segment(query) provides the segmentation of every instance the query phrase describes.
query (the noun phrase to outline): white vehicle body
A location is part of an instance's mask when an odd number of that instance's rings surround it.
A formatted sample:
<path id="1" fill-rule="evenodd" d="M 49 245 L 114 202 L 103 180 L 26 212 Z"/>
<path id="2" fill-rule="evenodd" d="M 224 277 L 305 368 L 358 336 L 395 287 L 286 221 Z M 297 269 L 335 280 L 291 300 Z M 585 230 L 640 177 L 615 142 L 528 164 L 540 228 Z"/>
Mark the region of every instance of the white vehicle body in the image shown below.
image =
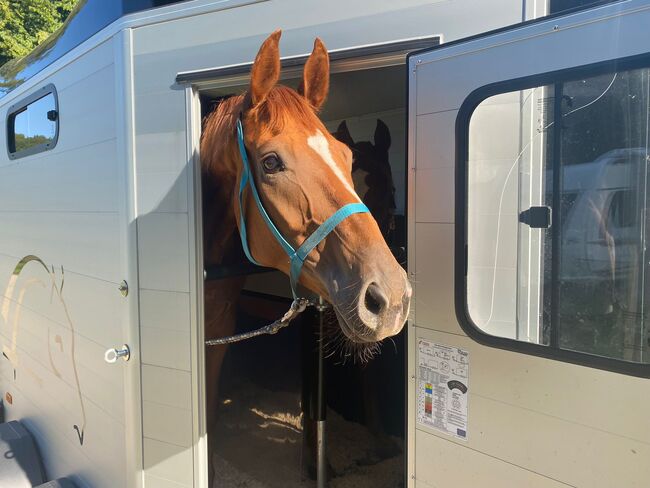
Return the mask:
<path id="1" fill-rule="evenodd" d="M 3 121 L 13 105 L 48 84 L 56 88 L 60 122 L 55 148 L 16 160 L 0 149 L 0 281 L 5 288 L 0 317 L 1 388 L 7 420 L 22 419 L 35 436 L 50 476 L 68 476 L 82 487 L 207 488 L 207 447 L 205 434 L 201 224 L 198 174 L 199 94 L 205 88 L 246 83 L 237 66 L 248 66 L 267 33 L 282 27 L 282 57 L 304 56 L 318 35 L 332 52 L 441 37 L 442 44 L 546 15 L 544 2 L 508 0 L 399 1 L 195 0 L 122 16 L 0 99 Z M 454 262 L 460 251 L 455 246 L 455 123 L 462 102 L 476 88 L 502 80 L 648 51 L 649 2 L 633 0 L 579 12 L 410 56 L 403 70 L 408 74 L 408 176 L 407 180 L 408 270 L 415 288 L 408 328 L 407 487 L 645 487 L 650 483 L 650 425 L 647 416 L 650 381 L 642 375 L 623 374 L 481 343 L 470 337 L 458 321 L 454 305 Z M 462 349 L 470 355 L 467 439 L 460 439 L 418 422 L 418 343 L 422 340 Z M 405 61 L 401 58 L 376 55 L 332 63 L 334 72 Z M 578 40 L 587 35 L 590 40 L 611 31 L 609 22 L 620 22 L 623 41 L 581 49 Z M 130 347 L 130 361 L 104 362 L 104 352 L 126 344 Z M 537 60 L 530 60 L 527 43 L 545 42 L 554 36 Z M 233 67 L 233 74 L 210 80 L 210 70 Z M 1 130 L 0 146 L 7 147 L 7 132 Z"/>

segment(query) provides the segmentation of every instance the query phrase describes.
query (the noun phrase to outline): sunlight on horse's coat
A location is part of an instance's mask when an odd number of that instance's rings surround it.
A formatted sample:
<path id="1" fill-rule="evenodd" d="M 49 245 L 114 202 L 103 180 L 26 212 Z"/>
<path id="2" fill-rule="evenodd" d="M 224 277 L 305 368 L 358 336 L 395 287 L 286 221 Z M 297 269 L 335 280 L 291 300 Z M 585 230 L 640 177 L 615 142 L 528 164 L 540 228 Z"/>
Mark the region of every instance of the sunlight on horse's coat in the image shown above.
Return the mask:
<path id="1" fill-rule="evenodd" d="M 337 178 L 350 193 L 354 200 L 360 202 L 361 200 L 356 192 L 337 164 L 332 156 L 328 141 L 324 134 L 320 130 L 308 138 L 308 145 L 316 152 L 320 155 L 328 166 L 334 173 Z"/>

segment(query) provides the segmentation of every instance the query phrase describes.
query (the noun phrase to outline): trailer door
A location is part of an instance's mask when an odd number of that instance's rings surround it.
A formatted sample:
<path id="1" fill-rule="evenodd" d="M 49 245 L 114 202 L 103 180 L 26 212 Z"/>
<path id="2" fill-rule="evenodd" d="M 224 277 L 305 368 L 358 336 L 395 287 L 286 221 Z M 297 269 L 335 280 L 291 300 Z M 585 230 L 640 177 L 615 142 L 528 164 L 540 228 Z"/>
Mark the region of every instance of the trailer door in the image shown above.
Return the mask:
<path id="1" fill-rule="evenodd" d="M 647 412 L 650 400 L 650 257 L 648 253 L 650 74 L 650 6 L 647 1 L 625 1 L 532 22 L 409 55 L 409 265 L 416 292 L 409 335 L 409 486 L 647 487 L 650 482 L 650 425 Z"/>

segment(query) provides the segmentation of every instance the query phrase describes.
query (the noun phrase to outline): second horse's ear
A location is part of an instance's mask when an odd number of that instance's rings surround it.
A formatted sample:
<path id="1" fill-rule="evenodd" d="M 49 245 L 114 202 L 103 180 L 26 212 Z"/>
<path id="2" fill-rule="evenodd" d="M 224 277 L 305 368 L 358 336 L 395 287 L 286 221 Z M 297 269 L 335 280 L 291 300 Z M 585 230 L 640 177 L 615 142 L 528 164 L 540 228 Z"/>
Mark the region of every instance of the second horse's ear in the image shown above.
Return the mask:
<path id="1" fill-rule="evenodd" d="M 348 129 L 346 121 L 342 121 L 339 125 L 335 133 L 334 132 L 334 137 L 345 144 L 349 147 L 351 147 L 354 145 L 354 141 Z"/>
<path id="2" fill-rule="evenodd" d="M 270 91 L 276 84 L 279 78 L 281 68 L 279 50 L 279 42 L 281 35 L 281 30 L 275 30 L 264 42 L 259 50 L 252 67 L 249 93 L 251 106 L 254 107 L 263 102 Z"/>
<path id="3" fill-rule="evenodd" d="M 318 38 L 315 39 L 313 50 L 305 65 L 303 75 L 303 79 L 297 91 L 305 97 L 316 111 L 320 109 L 327 97 L 329 89 L 329 56 L 326 48 L 323 42 Z"/>
<path id="4" fill-rule="evenodd" d="M 374 144 L 376 149 L 381 151 L 385 151 L 387 152 L 391 145 L 391 137 L 390 132 L 388 127 L 381 119 L 377 119 L 377 122 L 374 137 Z"/>

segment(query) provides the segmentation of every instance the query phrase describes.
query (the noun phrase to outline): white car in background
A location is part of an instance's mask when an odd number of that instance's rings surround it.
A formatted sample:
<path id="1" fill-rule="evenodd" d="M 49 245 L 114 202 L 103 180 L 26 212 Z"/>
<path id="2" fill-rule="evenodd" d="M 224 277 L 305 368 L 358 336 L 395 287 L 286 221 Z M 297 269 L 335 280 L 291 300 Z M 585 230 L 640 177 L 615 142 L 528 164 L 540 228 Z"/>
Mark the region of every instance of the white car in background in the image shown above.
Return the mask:
<path id="1" fill-rule="evenodd" d="M 643 250 L 640 245 L 644 240 L 641 235 L 645 228 L 643 218 L 647 195 L 647 165 L 645 148 L 610 150 L 592 162 L 564 166 L 562 188 L 562 227 L 560 276 L 563 289 L 570 294 L 564 300 L 570 307 L 574 298 L 584 303 L 584 297 L 592 295 L 588 302 L 593 304 L 593 312 L 610 312 L 615 303 L 625 309 L 635 308 L 635 304 L 628 303 L 628 296 L 636 296 L 635 290 L 637 285 Z"/>

